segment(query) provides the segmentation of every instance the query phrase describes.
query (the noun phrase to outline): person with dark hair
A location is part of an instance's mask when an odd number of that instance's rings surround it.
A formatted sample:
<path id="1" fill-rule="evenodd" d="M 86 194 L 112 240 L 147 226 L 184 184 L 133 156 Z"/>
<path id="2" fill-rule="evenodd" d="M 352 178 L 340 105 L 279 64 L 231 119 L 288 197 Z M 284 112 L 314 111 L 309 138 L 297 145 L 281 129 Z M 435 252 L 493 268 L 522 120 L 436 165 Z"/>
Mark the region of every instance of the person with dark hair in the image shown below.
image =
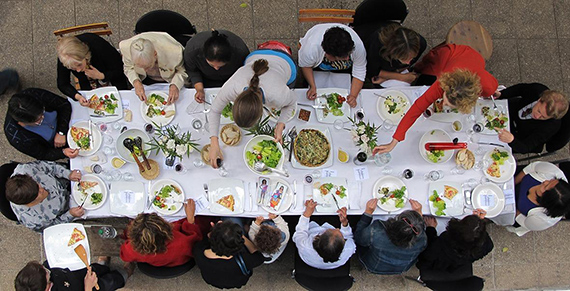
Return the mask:
<path id="1" fill-rule="evenodd" d="M 427 237 L 425 233 L 425 224 L 422 215 L 422 205 L 418 202 L 412 199 L 409 200 L 412 210 L 407 210 L 392 218 L 385 221 L 377 220 L 373 220 L 372 214 L 376 208 L 378 199 L 374 198 L 367 202 L 365 211 L 357 225 L 354 236 L 355 242 L 357 246 L 357 253 L 360 261 L 369 272 L 383 275 L 400 274 L 410 269 L 416 261 L 418 256 L 427 247 Z"/>
<path id="2" fill-rule="evenodd" d="M 80 181 L 81 177 L 81 172 L 77 170 L 72 171 L 54 162 L 40 161 L 35 161 L 24 164 L 19 164 L 15 169 L 12 175 L 6 183 L 6 197 L 10 202 L 12 209 L 17 217 L 19 222 L 23 225 L 38 232 L 49 226 L 62 223 L 67 223 L 84 214 L 84 210 L 80 207 L 69 208 L 69 181 Z"/>
<path id="3" fill-rule="evenodd" d="M 570 187 L 563 172 L 554 165 L 550 163 L 538 161 L 530 164 L 523 169 L 520 173 L 515 176 L 516 218 L 516 227 L 508 226 L 507 230 L 521 236 L 530 231 L 539 231 L 544 230 L 554 225 L 570 212 Z"/>
<path id="4" fill-rule="evenodd" d="M 41 160 L 47 160 L 51 161 L 66 158 L 74 158 L 79 154 L 79 150 L 69 148 L 66 143 L 66 136 L 68 131 L 71 114 L 71 104 L 64 98 L 45 90 L 37 88 L 29 88 L 12 96 L 8 103 L 8 109 L 4 124 L 4 133 L 10 144 L 19 151 L 36 159 Z"/>
<path id="5" fill-rule="evenodd" d="M 298 54 L 298 63 L 301 68 L 303 75 L 309 86 L 307 93 L 307 98 L 313 100 L 317 97 L 315 80 L 314 78 L 313 69 L 317 69 L 325 71 L 351 72 L 352 76 L 352 81 L 349 95 L 346 97 L 348 104 L 352 107 L 356 107 L 356 99 L 363 85 L 366 75 L 366 50 L 361 40 L 355 31 L 346 25 L 333 23 L 331 24 L 319 24 L 314 26 L 308 30 L 304 37 L 299 40 L 300 48 Z"/>
<path id="6" fill-rule="evenodd" d="M 120 90 L 124 90 L 128 89 L 127 79 L 123 72 L 123 65 L 120 54 L 115 47 L 98 35 L 91 33 L 84 33 L 79 35 L 62 37 L 58 40 L 57 47 L 58 60 L 57 63 L 57 85 L 59 90 L 64 94 L 74 100 L 79 101 L 82 106 L 89 106 L 89 101 L 77 91 L 74 85 L 70 83 L 70 74 L 72 74 L 77 78 L 81 90 L 90 90 L 111 85 L 116 87 Z"/>
<path id="7" fill-rule="evenodd" d="M 561 120 L 566 114 L 568 110 L 569 104 L 568 98 L 560 92 L 553 90 L 549 90 L 547 86 L 539 83 L 523 83 L 514 85 L 494 94 L 499 99 L 507 99 L 508 101 L 510 132 L 505 129 L 501 129 L 498 136 L 501 141 L 508 143 L 515 153 L 519 153 L 542 152 L 545 143 L 560 130 L 562 124 Z"/>
<path id="8" fill-rule="evenodd" d="M 282 50 L 261 49 L 253 52 L 246 58 L 244 66 L 237 70 L 222 87 L 213 102 L 208 117 L 210 122 L 209 131 L 211 135 L 209 155 L 212 167 L 217 168 L 216 160 L 221 157 L 218 138 L 221 114 L 227 106 L 231 106 L 231 116 L 238 127 L 249 128 L 258 123 L 264 113 L 264 107 L 280 111 L 274 133 L 275 141 L 282 142 L 282 135 L 286 122 L 293 116 L 297 98 L 296 94 L 287 85 L 293 83 L 296 77 L 296 69 L 288 50 Z"/>
<path id="9" fill-rule="evenodd" d="M 243 64 L 245 59 L 250 52 L 244 41 L 238 35 L 226 30 L 212 30 L 198 33 L 187 42 L 184 54 L 184 60 L 185 66 L 190 82 L 196 90 L 195 100 L 200 103 L 204 102 L 205 95 L 204 88 L 221 87 Z"/>
<path id="10" fill-rule="evenodd" d="M 246 285 L 253 272 L 254 268 L 264 263 L 264 257 L 257 249 L 253 243 L 244 236 L 243 228 L 230 220 L 217 223 L 212 229 L 207 238 L 197 243 L 194 248 L 193 252 L 196 264 L 200 269 L 201 275 L 205 282 L 213 286 L 221 289 L 226 288 L 239 288 Z"/>
<path id="11" fill-rule="evenodd" d="M 90 267 L 72 271 L 67 268 L 53 268 L 48 265 L 47 260 L 43 265 L 36 261 L 29 261 L 24 268 L 19 271 L 14 281 L 14 286 L 16 291 L 42 291 L 47 290 L 56 291 L 60 290 L 81 291 L 92 291 L 97 283 L 100 291 L 111 291 L 124 287 L 126 281 L 129 276 L 128 272 L 124 270 L 111 270 L 108 266 L 110 257 L 99 257 L 97 263 L 93 263 Z"/>
<path id="12" fill-rule="evenodd" d="M 311 199 L 305 202 L 305 211 L 300 217 L 292 239 L 295 243 L 299 253 L 300 258 L 309 266 L 319 269 L 333 269 L 341 266 L 347 263 L 356 250 L 356 246 L 354 241 L 351 227 L 348 223 L 346 206 L 337 211 L 341 225 L 340 230 L 327 223 L 320 225 L 313 221 L 310 222 L 310 218 L 315 210 L 317 203 Z"/>
<path id="13" fill-rule="evenodd" d="M 196 206 L 194 200 L 188 199 L 184 206 L 186 218 L 172 223 L 171 224 L 155 213 L 142 213 L 137 216 L 128 227 L 127 236 L 127 240 L 122 244 L 120 254 L 121 259 L 125 262 L 141 262 L 160 267 L 164 266 L 169 267 L 179 266 L 188 262 L 192 257 L 192 251 L 194 244 L 198 241 L 202 240 L 202 234 L 200 229 L 195 222 L 195 210 Z"/>
<path id="14" fill-rule="evenodd" d="M 283 252 L 285 249 L 289 240 L 290 236 L 288 225 L 282 217 L 274 214 L 270 212 L 268 221 L 261 216 L 257 217 L 251 224 L 248 234 L 250 239 L 251 239 L 259 250 L 265 257 L 270 258 L 270 261 L 266 261 L 267 264 L 274 262 Z"/>

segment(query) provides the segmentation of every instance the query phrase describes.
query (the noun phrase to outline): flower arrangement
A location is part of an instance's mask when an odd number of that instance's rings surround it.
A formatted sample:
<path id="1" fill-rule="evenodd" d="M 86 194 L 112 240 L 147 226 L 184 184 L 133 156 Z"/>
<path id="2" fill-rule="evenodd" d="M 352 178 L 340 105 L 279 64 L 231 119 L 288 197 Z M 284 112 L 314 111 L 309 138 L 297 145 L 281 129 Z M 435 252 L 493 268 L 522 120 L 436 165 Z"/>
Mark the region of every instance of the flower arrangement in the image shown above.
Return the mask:
<path id="1" fill-rule="evenodd" d="M 376 126 L 368 122 L 366 123 L 362 120 L 358 122 L 349 117 L 349 119 L 352 123 L 353 127 L 350 132 L 351 132 L 352 138 L 356 145 L 360 147 L 360 150 L 365 152 L 369 155 L 372 154 L 373 148 L 377 146 L 377 132 L 381 126 Z"/>
<path id="2" fill-rule="evenodd" d="M 157 155 L 160 150 L 166 157 L 179 157 L 181 160 L 184 153 L 188 158 L 193 149 L 198 150 L 197 145 L 191 138 L 191 132 L 186 132 L 181 135 L 178 134 L 178 125 L 161 127 L 153 123 L 156 129 L 155 133 L 156 137 L 152 137 L 152 140 L 148 144 L 151 146 L 150 151 L 156 150 Z"/>

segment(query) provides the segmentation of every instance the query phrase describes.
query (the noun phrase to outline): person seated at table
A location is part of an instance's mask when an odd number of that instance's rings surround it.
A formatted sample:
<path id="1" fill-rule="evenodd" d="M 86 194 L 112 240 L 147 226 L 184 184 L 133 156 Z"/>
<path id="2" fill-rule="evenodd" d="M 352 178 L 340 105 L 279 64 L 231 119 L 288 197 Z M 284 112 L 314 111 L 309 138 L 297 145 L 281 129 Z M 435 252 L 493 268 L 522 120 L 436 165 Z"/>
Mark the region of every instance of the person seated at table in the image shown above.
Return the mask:
<path id="1" fill-rule="evenodd" d="M 424 230 L 425 226 L 422 216 L 422 205 L 417 201 L 410 199 L 412 210 L 407 210 L 396 216 L 385 221 L 377 220 L 373 220 L 373 213 L 377 205 L 378 199 L 374 198 L 367 202 L 365 211 L 357 225 L 354 236 L 357 247 L 357 253 L 360 261 L 369 272 L 377 274 L 398 274 L 408 271 L 415 262 L 418 256 L 427 247 L 427 237 Z"/>
<path id="2" fill-rule="evenodd" d="M 74 75 L 78 80 L 81 90 L 90 90 L 106 86 L 114 86 L 120 90 L 124 90 L 128 89 L 128 85 L 127 80 L 123 72 L 123 65 L 120 53 L 107 41 L 98 35 L 91 33 L 85 33 L 74 36 L 67 36 L 58 40 L 57 47 L 58 60 L 57 65 L 57 84 L 58 88 L 62 93 L 71 98 L 80 102 L 81 106 L 89 106 L 89 101 L 77 91 L 74 85 L 70 83 L 70 73 Z"/>
<path id="3" fill-rule="evenodd" d="M 11 207 L 21 224 L 31 229 L 39 232 L 49 226 L 72 221 L 74 219 L 83 215 L 85 211 L 80 207 L 69 208 L 70 188 L 69 181 L 74 181 L 79 182 L 82 176 L 79 170 L 70 171 L 61 165 L 54 162 L 42 161 L 35 161 L 25 164 L 19 164 L 14 170 L 13 174 L 6 182 L 6 197 L 10 202 Z"/>
<path id="4" fill-rule="evenodd" d="M 552 227 L 566 215 L 570 213 L 570 187 L 564 175 L 555 165 L 544 162 L 534 162 L 525 167 L 520 173 L 515 176 L 516 218 L 515 216 L 516 227 L 511 226 L 507 226 L 507 230 L 521 236 L 530 231 L 540 231 Z"/>
<path id="5" fill-rule="evenodd" d="M 259 250 L 267 258 L 271 259 L 265 263 L 272 263 L 282 254 L 286 247 L 290 236 L 288 225 L 282 217 L 271 213 L 270 212 L 268 221 L 261 216 L 258 217 L 252 222 L 248 233 L 249 237 L 254 243 Z"/>
<path id="6" fill-rule="evenodd" d="M 424 217 L 426 225 L 426 232 L 428 240 L 427 248 L 420 254 L 416 265 L 421 272 L 426 271 L 440 271 L 448 274 L 448 277 L 452 277 L 455 271 L 462 267 L 482 258 L 492 251 L 494 245 L 489 235 L 486 230 L 486 223 L 484 219 L 486 212 L 481 209 L 475 209 L 472 215 L 467 216 L 462 219 L 453 218 L 449 221 L 445 231 L 438 236 L 436 231 L 437 221 L 434 217 L 428 216 Z"/>
<path id="7" fill-rule="evenodd" d="M 350 258 L 356 251 L 356 246 L 353 237 L 352 229 L 348 223 L 346 206 L 337 211 L 341 225 L 340 230 L 327 223 L 320 225 L 310 219 L 315 210 L 317 203 L 311 199 L 305 202 L 305 211 L 300 217 L 292 239 L 295 243 L 299 253 L 300 258 L 309 266 L 319 269 L 333 269 L 341 266 L 348 262 Z"/>
<path id="8" fill-rule="evenodd" d="M 560 130 L 562 117 L 564 117 L 568 110 L 568 98 L 560 92 L 548 89 L 548 87 L 539 83 L 521 83 L 507 88 L 495 94 L 495 97 L 508 100 L 510 132 L 505 129 L 499 129 L 499 139 L 504 142 L 508 143 L 514 152 L 519 153 L 542 152 L 545 143 L 555 134 Z"/>
<path id="9" fill-rule="evenodd" d="M 68 100 L 50 92 L 39 88 L 28 88 L 12 96 L 8 103 L 8 107 L 4 125 L 4 133 L 10 144 L 19 151 L 36 159 L 41 160 L 47 160 L 51 161 L 66 158 L 74 158 L 79 154 L 79 150 L 69 148 L 66 143 L 66 136 L 68 131 L 71 114 L 71 105 Z"/>
<path id="10" fill-rule="evenodd" d="M 233 119 L 238 127 L 248 128 L 252 127 L 261 119 L 265 107 L 281 111 L 275 129 L 274 135 L 276 142 L 282 142 L 282 135 L 285 124 L 295 109 L 297 98 L 296 93 L 287 86 L 295 81 L 296 69 L 289 52 L 285 50 L 281 51 L 266 49 L 261 49 L 253 52 L 247 57 L 244 66 L 237 70 L 222 87 L 213 102 L 208 116 L 210 123 L 209 130 L 211 137 L 209 154 L 212 167 L 217 168 L 216 159 L 222 157 L 217 134 L 219 130 L 220 120 L 222 112 L 227 105 L 233 102 L 232 111 Z"/>
<path id="11" fill-rule="evenodd" d="M 366 75 L 366 50 L 362 41 L 354 30 L 346 25 L 336 23 L 326 24 L 318 24 L 309 29 L 305 35 L 299 42 L 300 47 L 298 53 L 298 63 L 303 75 L 309 86 L 307 93 L 307 99 L 314 100 L 317 96 L 317 87 L 315 81 L 313 70 L 317 70 L 347 73 L 351 73 L 352 77 L 351 86 L 349 94 L 346 98 L 348 103 L 351 107 L 355 107 L 357 102 L 356 99 L 364 83 Z"/>
<path id="12" fill-rule="evenodd" d="M 195 203 L 193 199 L 188 199 L 184 206 L 186 218 L 170 223 L 155 213 L 140 213 L 128 228 L 127 233 L 127 239 L 121 246 L 120 257 L 125 262 L 140 262 L 159 267 L 172 267 L 182 265 L 188 262 L 192 257 L 192 250 L 194 244 L 202 239 L 202 234 L 200 228 L 195 222 Z"/>
<path id="13" fill-rule="evenodd" d="M 437 81 L 431 85 L 427 91 L 415 101 L 398 125 L 391 142 L 375 147 L 373 151 L 374 154 L 390 152 L 400 142 L 404 140 L 407 130 L 415 123 L 416 119 L 438 100 L 442 98 L 443 105 L 452 108 L 456 108 L 460 113 L 467 114 L 472 112 L 479 96 L 489 97 L 497 90 L 498 82 L 490 73 L 485 70 L 485 62 L 482 56 L 468 45 L 443 44 L 434 48 L 415 65 L 414 70 L 419 73 L 429 75 L 437 76 Z"/>
<path id="14" fill-rule="evenodd" d="M 186 71 L 190 80 L 196 91 L 195 100 L 200 103 L 204 102 L 205 95 L 204 88 L 221 87 L 243 64 L 245 59 L 249 53 L 249 49 L 245 43 L 240 37 L 229 31 L 225 30 L 215 30 L 202 32 L 197 34 L 188 41 L 184 53 L 184 60 Z"/>
<path id="15" fill-rule="evenodd" d="M 221 289 L 226 288 L 239 288 L 247 284 L 248 280 L 253 274 L 253 269 L 263 263 L 265 259 L 252 242 L 244 236 L 243 227 L 228 220 L 215 224 L 207 238 L 195 244 L 193 253 L 197 265 L 205 282 L 213 286 Z"/>
<path id="16" fill-rule="evenodd" d="M 184 66 L 183 52 L 184 47 L 166 32 L 145 32 L 134 36 L 130 39 L 124 40 L 119 43 L 120 50 L 123 57 L 124 69 L 124 73 L 134 88 L 136 94 L 141 101 L 146 101 L 147 98 L 143 84 L 148 85 L 155 83 L 170 83 L 169 90 L 168 104 L 178 101 L 180 88 L 183 88 L 187 75 Z"/>
<path id="17" fill-rule="evenodd" d="M 123 270 L 111 270 L 108 265 L 110 257 L 99 257 L 97 262 L 90 265 L 90 267 L 72 271 L 67 268 L 62 268 L 50 267 L 46 260 L 43 265 L 36 261 L 29 261 L 26 266 L 19 271 L 14 281 L 15 291 L 40 291 L 49 290 L 53 291 L 64 290 L 81 290 L 92 291 L 97 283 L 100 291 L 111 291 L 124 287 L 126 281 L 130 274 Z"/>

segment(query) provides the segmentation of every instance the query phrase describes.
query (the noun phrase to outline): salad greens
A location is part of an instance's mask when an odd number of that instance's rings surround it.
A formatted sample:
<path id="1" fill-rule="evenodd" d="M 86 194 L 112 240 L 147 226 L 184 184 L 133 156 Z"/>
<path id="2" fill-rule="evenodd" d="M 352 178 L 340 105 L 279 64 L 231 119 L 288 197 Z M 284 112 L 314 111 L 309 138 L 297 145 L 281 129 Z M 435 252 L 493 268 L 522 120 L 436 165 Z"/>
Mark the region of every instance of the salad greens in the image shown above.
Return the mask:
<path id="1" fill-rule="evenodd" d="M 224 108 L 221 113 L 224 117 L 228 118 L 233 121 L 233 113 L 232 111 L 233 107 L 233 103 L 228 103 Z"/>
<path id="2" fill-rule="evenodd" d="M 118 100 L 114 95 L 112 92 L 109 97 L 109 95 L 104 95 L 103 97 L 99 97 L 96 95 L 92 95 L 92 100 L 96 98 L 95 102 L 99 102 L 99 104 L 94 104 L 95 106 L 94 110 L 94 114 L 99 115 L 105 115 L 105 113 L 111 114 L 115 114 L 115 110 L 118 106 Z"/>
<path id="3" fill-rule="evenodd" d="M 332 94 L 328 94 L 324 95 L 327 101 L 327 105 L 323 110 L 323 114 L 326 118 L 330 111 L 334 116 L 343 116 L 342 108 L 343 104 L 346 100 L 346 98 L 337 93 L 330 93 Z"/>
<path id="4" fill-rule="evenodd" d="M 90 199 L 91 197 L 91 203 L 94 205 L 96 205 L 102 202 L 103 198 L 103 194 L 101 193 L 92 193 Z"/>
<path id="5" fill-rule="evenodd" d="M 508 159 L 509 155 L 509 153 L 508 152 L 504 152 L 497 149 L 494 149 L 492 153 L 491 152 L 491 157 L 493 160 L 494 161 L 498 162 L 499 165 L 503 165 L 506 160 Z"/>
<path id="6" fill-rule="evenodd" d="M 429 201 L 433 203 L 433 207 L 436 208 L 435 214 L 438 216 L 441 216 L 446 215 L 444 211 L 442 210 L 446 209 L 446 204 L 444 200 L 440 198 L 436 190 L 433 190 L 433 194 L 429 197 Z"/>
<path id="7" fill-rule="evenodd" d="M 332 194 L 336 194 L 341 199 L 346 197 L 346 188 L 343 186 L 336 186 L 332 183 L 325 183 L 321 185 L 319 189 L 321 193 L 323 196 L 328 194 L 329 193 L 336 187 L 336 191 Z"/>
<path id="8" fill-rule="evenodd" d="M 443 150 L 430 150 L 432 151 L 427 151 L 427 155 L 428 159 L 434 163 L 436 163 L 440 161 L 443 157 L 445 155 Z"/>
<path id="9" fill-rule="evenodd" d="M 265 163 L 269 168 L 276 168 L 282 156 L 282 152 L 277 148 L 277 144 L 271 140 L 263 140 L 254 145 L 252 151 L 246 151 L 246 159 L 248 164 L 252 169 L 255 161 L 261 161 Z"/>
<path id="10" fill-rule="evenodd" d="M 390 191 L 388 187 L 383 187 L 379 189 L 378 190 L 378 194 L 381 195 L 380 200 L 381 204 L 385 204 L 390 200 L 394 200 L 395 202 L 395 207 L 398 208 L 403 208 L 405 204 L 404 196 L 405 196 L 406 187 L 404 186 L 403 186 L 399 189 L 397 189 Z"/>
<path id="11" fill-rule="evenodd" d="M 77 146 L 83 150 L 89 150 L 90 148 L 90 140 L 89 136 L 84 136 L 77 140 L 76 142 Z"/>
<path id="12" fill-rule="evenodd" d="M 174 192 L 178 194 L 178 195 L 182 194 L 181 190 L 176 187 L 176 186 L 169 184 L 164 186 L 159 190 L 155 192 L 155 198 L 152 203 L 157 207 L 161 209 L 174 210 L 176 210 L 176 206 L 174 205 L 169 206 L 164 203 L 166 203 L 166 199 L 172 196 L 171 193 Z"/>
<path id="13" fill-rule="evenodd" d="M 151 118 L 158 115 L 165 115 L 164 107 L 166 106 L 166 100 L 163 96 L 156 94 L 152 93 L 148 98 L 146 102 L 149 106 L 147 110 L 146 115 Z"/>

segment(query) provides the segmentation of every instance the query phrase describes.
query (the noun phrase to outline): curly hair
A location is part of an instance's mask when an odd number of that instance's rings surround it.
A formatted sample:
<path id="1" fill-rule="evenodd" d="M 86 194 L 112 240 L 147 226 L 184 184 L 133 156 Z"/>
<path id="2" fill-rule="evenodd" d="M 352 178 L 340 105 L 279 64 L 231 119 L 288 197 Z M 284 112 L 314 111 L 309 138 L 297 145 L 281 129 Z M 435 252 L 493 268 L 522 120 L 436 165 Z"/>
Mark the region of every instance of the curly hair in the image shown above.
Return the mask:
<path id="1" fill-rule="evenodd" d="M 329 54 L 336 57 L 345 57 L 349 56 L 355 47 L 354 42 L 351 37 L 350 33 L 344 29 L 340 27 L 335 26 L 328 29 L 325 33 L 321 45 L 325 53 Z"/>
<path id="2" fill-rule="evenodd" d="M 345 245 L 345 240 L 341 237 L 336 236 L 334 232 L 330 229 L 321 234 L 314 237 L 313 243 L 313 247 L 315 250 L 323 259 L 325 263 L 330 262 L 335 262 L 339 260 Z"/>
<path id="3" fill-rule="evenodd" d="M 44 267 L 39 262 L 35 261 L 29 261 L 23 269 L 19 271 L 14 281 L 14 286 L 16 291 L 42 291 L 46 289 L 48 282 L 46 276 L 46 271 Z"/>
<path id="4" fill-rule="evenodd" d="M 477 215 L 470 215 L 460 220 L 453 217 L 449 222 L 446 228 L 450 242 L 451 247 L 459 254 L 466 256 L 472 256 L 478 253 L 485 242 L 488 235 L 486 231 L 486 223 L 484 219 L 480 219 Z"/>
<path id="5" fill-rule="evenodd" d="M 570 185 L 565 181 L 561 179 L 558 179 L 558 183 L 551 189 L 545 191 L 541 196 L 537 196 L 537 201 L 539 205 L 545 208 L 544 212 L 551 217 L 560 217 L 564 216 L 568 213 L 570 213 Z"/>
<path id="6" fill-rule="evenodd" d="M 38 197 L 39 191 L 39 184 L 28 175 L 17 174 L 13 176 L 6 181 L 5 188 L 6 198 L 11 202 L 18 205 L 24 205 L 28 204 L 32 202 Z"/>
<path id="7" fill-rule="evenodd" d="M 541 95 L 538 101 L 546 104 L 546 114 L 551 117 L 555 119 L 561 119 L 567 113 L 569 105 L 568 99 L 565 95 L 560 92 L 553 90 L 546 90 L 541 93 Z"/>
<path id="8" fill-rule="evenodd" d="M 421 38 L 419 34 L 413 30 L 403 27 L 400 24 L 394 23 L 383 28 L 378 35 L 379 39 L 383 46 L 379 53 L 382 58 L 388 61 L 401 60 L 407 59 L 411 56 L 415 56 L 419 54 L 421 43 Z"/>
<path id="9" fill-rule="evenodd" d="M 479 76 L 471 71 L 464 69 L 457 69 L 453 71 L 441 74 L 438 80 L 443 91 L 444 91 L 449 102 L 457 108 L 459 112 L 466 114 L 471 112 L 482 92 L 482 88 Z"/>
<path id="10" fill-rule="evenodd" d="M 134 250 L 142 255 L 162 253 L 166 252 L 167 248 L 167 244 L 173 237 L 171 224 L 155 213 L 140 213 L 134 220 L 128 230 L 128 237 L 131 241 Z"/>
<path id="11" fill-rule="evenodd" d="M 219 256 L 233 256 L 240 252 L 244 248 L 243 229 L 239 225 L 230 221 L 224 221 L 224 222 L 216 224 L 211 231 L 209 240 L 211 248 L 214 253 Z"/>
<path id="12" fill-rule="evenodd" d="M 281 242 L 281 231 L 275 227 L 263 224 L 261 225 L 259 230 L 255 237 L 254 242 L 258 249 L 263 253 L 268 254 L 272 254 L 276 253 L 279 249 Z"/>
<path id="13" fill-rule="evenodd" d="M 232 110 L 235 123 L 240 127 L 250 128 L 257 123 L 263 114 L 263 106 L 259 84 L 259 76 L 267 72 L 269 68 L 267 59 L 257 59 L 252 66 L 254 74 L 250 81 L 248 89 L 239 94 L 234 103 Z"/>
<path id="14" fill-rule="evenodd" d="M 395 217 L 389 219 L 384 223 L 387 236 L 394 245 L 399 247 L 408 248 L 412 246 L 418 237 L 425 229 L 425 223 L 422 216 L 418 212 L 411 210 L 407 210 Z M 409 223 L 409 224 L 404 220 L 405 218 Z"/>

